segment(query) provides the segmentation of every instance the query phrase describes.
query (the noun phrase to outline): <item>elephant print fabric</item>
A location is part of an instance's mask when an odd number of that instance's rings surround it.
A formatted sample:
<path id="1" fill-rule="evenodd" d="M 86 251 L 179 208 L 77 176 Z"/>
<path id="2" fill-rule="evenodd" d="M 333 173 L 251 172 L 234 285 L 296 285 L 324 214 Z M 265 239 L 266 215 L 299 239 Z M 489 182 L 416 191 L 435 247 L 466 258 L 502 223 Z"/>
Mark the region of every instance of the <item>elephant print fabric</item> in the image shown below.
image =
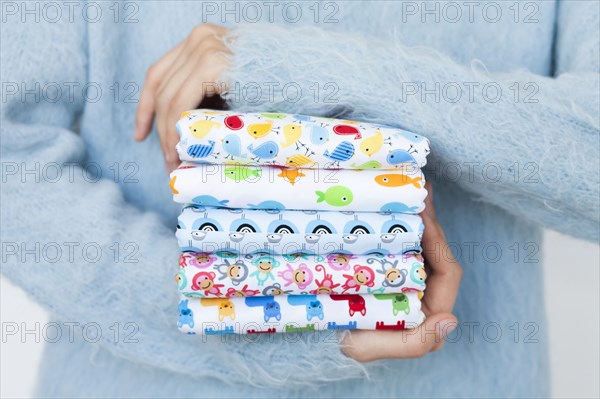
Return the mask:
<path id="1" fill-rule="evenodd" d="M 277 113 L 241 113 L 200 109 L 184 112 L 177 124 L 180 139 L 177 150 L 182 161 L 215 164 L 247 164 L 320 169 L 368 169 L 391 170 L 411 165 L 421 168 L 426 165 L 426 157 L 429 152 L 429 142 L 426 138 L 402 129 L 369 123 L 329 118 Z"/>
<path id="2" fill-rule="evenodd" d="M 175 202 L 187 204 L 192 203 L 200 206 L 239 209 L 296 210 L 376 212 L 416 214 L 422 211 L 427 193 L 424 187 L 425 177 L 421 170 L 413 164 L 391 171 L 385 171 L 372 169 L 356 170 L 288 169 L 268 166 L 218 165 L 184 163 L 171 173 L 171 188 Z"/>
<path id="3" fill-rule="evenodd" d="M 397 294 L 355 295 L 317 294 L 301 295 L 257 296 L 222 298 L 192 298 L 182 295 L 179 306 L 180 312 L 178 327 L 183 333 L 207 335 L 236 334 L 295 333 L 308 331 L 353 329 L 374 330 L 400 330 L 414 328 L 423 322 L 425 317 L 421 309 L 419 294 L 415 292 Z"/>
<path id="4" fill-rule="evenodd" d="M 180 270 L 176 275 L 176 282 L 181 292 L 190 298 L 233 297 L 246 297 L 269 294 L 275 296 L 280 294 L 301 295 L 334 294 L 388 294 L 416 292 L 420 293 L 425 290 L 425 270 L 422 256 L 419 252 L 409 251 L 401 255 L 360 255 L 342 254 L 291 256 L 264 254 L 244 255 L 185 252 L 180 255 Z M 278 287 L 276 291 L 266 289 L 273 286 Z"/>
<path id="5" fill-rule="evenodd" d="M 179 215 L 176 235 L 181 251 L 187 251 L 207 253 L 222 253 L 238 255 L 263 253 L 288 256 L 343 254 L 370 255 L 400 255 L 410 251 L 419 251 L 423 229 L 422 218 L 418 215 L 371 213 L 359 212 L 275 211 L 239 209 L 225 209 L 196 206 L 186 206 Z"/>

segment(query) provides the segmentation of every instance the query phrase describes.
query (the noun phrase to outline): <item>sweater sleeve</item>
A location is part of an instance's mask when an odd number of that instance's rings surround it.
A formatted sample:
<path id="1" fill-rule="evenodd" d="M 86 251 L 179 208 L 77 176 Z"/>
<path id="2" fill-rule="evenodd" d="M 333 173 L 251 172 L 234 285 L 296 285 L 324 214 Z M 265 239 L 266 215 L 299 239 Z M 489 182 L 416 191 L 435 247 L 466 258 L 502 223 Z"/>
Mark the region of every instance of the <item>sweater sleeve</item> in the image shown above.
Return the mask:
<path id="1" fill-rule="evenodd" d="M 494 204 L 526 220 L 585 239 L 599 240 L 599 166 L 598 162 L 599 116 L 598 6 L 592 2 L 563 2 L 558 9 L 554 64 L 557 73 L 551 78 L 524 71 L 491 74 L 477 59 L 463 66 L 436 50 L 420 47 L 407 47 L 398 40 L 385 42 L 353 32 L 335 33 L 312 27 L 285 29 L 274 26 L 244 26 L 233 31 L 229 43 L 235 59 L 224 78 L 230 88 L 226 98 L 233 107 L 245 110 L 271 109 L 283 112 L 324 115 L 341 114 L 349 119 L 367 120 L 408 129 L 431 139 L 431 152 L 427 173 L 433 181 L 442 179 L 458 185 L 481 200 Z"/>
<path id="2" fill-rule="evenodd" d="M 83 168 L 86 161 L 86 143 L 77 132 L 78 118 L 89 111 L 82 96 L 88 68 L 86 25 L 66 20 L 55 23 L 22 24 L 9 18 L 2 26 L 1 68 L 3 75 L 3 100 L 1 117 L 2 159 L 1 210 L 2 274 L 24 289 L 32 299 L 40 303 L 62 322 L 63 339 L 69 339 L 67 332 L 81 334 L 92 344 L 105 346 L 116 355 L 140 364 L 186 374 L 193 378 L 221 379 L 275 387 L 292 386 L 357 377 L 364 374 L 364 367 L 342 355 L 334 336 L 323 334 L 319 337 L 290 340 L 280 336 L 246 340 L 233 337 L 198 337 L 182 335 L 177 329 L 177 311 L 178 295 L 174 277 L 178 267 L 178 249 L 172 228 L 166 227 L 155 213 L 143 211 L 125 200 L 121 187 L 110 177 L 94 182 L 92 169 Z M 77 89 L 57 95 L 56 87 L 64 89 L 75 84 Z"/>

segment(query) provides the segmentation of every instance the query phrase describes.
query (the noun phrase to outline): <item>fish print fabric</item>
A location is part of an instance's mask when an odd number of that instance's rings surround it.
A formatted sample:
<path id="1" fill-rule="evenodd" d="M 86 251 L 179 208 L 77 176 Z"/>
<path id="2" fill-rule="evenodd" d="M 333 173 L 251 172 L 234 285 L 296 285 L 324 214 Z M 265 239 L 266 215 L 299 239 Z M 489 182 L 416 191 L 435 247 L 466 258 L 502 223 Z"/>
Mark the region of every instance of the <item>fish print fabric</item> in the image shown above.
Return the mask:
<path id="1" fill-rule="evenodd" d="M 422 218 L 418 215 L 390 213 L 347 212 L 228 209 L 197 206 L 188 206 L 183 209 L 178 221 L 176 236 L 181 250 L 194 252 L 246 254 L 263 253 L 283 255 L 326 255 L 336 253 L 343 253 L 360 255 L 377 254 L 400 254 L 419 248 L 423 230 Z"/>
<path id="2" fill-rule="evenodd" d="M 184 112 L 176 127 L 181 137 L 177 149 L 181 160 L 202 163 L 220 164 L 235 163 L 323 169 L 393 169 L 412 164 L 419 168 L 425 166 L 430 143 L 426 138 L 401 129 L 368 123 L 320 117 L 274 113 L 242 113 L 201 109 Z"/>
<path id="3" fill-rule="evenodd" d="M 230 334 L 299 333 L 307 331 L 360 329 L 367 330 L 400 330 L 414 328 L 423 322 L 425 317 L 421 309 L 420 293 L 409 292 L 397 294 L 351 295 L 288 295 L 221 298 L 197 298 L 182 296 L 178 308 L 179 314 L 177 324 L 180 331 L 190 334 L 215 335 Z"/>
<path id="4" fill-rule="evenodd" d="M 421 254 L 413 248 L 400 255 L 356 255 L 344 253 L 326 255 L 286 256 L 260 253 L 244 255 L 185 252 L 180 255 L 180 269 L 176 276 L 176 280 L 182 294 L 193 297 L 220 297 L 253 296 L 287 294 L 364 294 L 422 292 L 425 288 L 426 272 Z"/>
<path id="5" fill-rule="evenodd" d="M 425 177 L 419 168 L 409 166 L 401 169 L 385 171 L 379 170 L 322 170 L 277 168 L 268 166 L 216 165 L 185 163 L 171 173 L 171 188 L 176 202 L 189 203 L 209 207 L 260 209 L 374 212 L 385 212 L 414 214 L 422 211 L 427 193 L 424 187 Z"/>

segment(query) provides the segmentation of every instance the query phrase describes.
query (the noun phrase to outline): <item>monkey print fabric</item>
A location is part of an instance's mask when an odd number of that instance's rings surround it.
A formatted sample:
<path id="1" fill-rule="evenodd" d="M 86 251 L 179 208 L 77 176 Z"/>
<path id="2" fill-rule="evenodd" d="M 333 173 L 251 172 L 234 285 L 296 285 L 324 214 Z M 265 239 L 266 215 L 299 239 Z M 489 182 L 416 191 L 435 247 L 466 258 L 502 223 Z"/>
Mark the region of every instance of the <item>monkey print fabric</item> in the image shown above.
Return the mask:
<path id="1" fill-rule="evenodd" d="M 183 113 L 176 127 L 181 137 L 177 149 L 181 160 L 216 164 L 233 163 L 328 169 L 394 169 L 406 164 L 414 164 L 418 169 L 426 165 L 426 157 L 429 152 L 429 142 L 426 138 L 401 129 L 361 122 L 319 117 L 273 113 L 247 113 L 207 110 L 195 110 Z"/>
<path id="2" fill-rule="evenodd" d="M 297 295 L 218 298 L 193 298 L 182 296 L 179 303 L 178 327 L 183 333 L 208 335 L 227 334 L 288 333 L 321 330 L 345 330 L 352 329 L 375 330 L 399 330 L 415 328 L 426 319 L 421 309 L 420 293 L 410 292 L 408 293 L 361 295 Z"/>
<path id="3" fill-rule="evenodd" d="M 258 209 L 337 211 L 385 212 L 414 214 L 422 211 L 427 193 L 424 187 L 425 177 L 419 168 L 409 167 L 389 171 L 375 170 L 330 170 L 277 168 L 266 166 L 214 165 L 185 163 L 171 173 L 171 187 L 176 203 L 190 203 L 210 207 L 216 207 Z"/>
<path id="4" fill-rule="evenodd" d="M 372 254 L 401 254 L 410 250 L 420 249 L 420 242 L 423 230 L 422 218 L 418 215 L 344 212 L 290 211 L 279 211 L 209 208 L 197 206 L 186 206 L 179 215 L 176 235 L 181 251 L 217 253 L 251 254 L 261 252 L 284 255 L 306 254 L 325 255 L 333 253 Z"/>
<path id="5" fill-rule="evenodd" d="M 227 256 L 205 253 L 183 252 L 180 257 L 180 269 L 176 276 L 176 281 L 182 294 L 192 297 L 212 297 L 263 296 L 285 294 L 354 294 L 422 292 L 425 288 L 426 273 L 421 253 L 413 251 L 409 251 L 402 255 L 369 255 L 333 254 L 325 256 L 288 256 L 259 254 L 239 256 Z"/>

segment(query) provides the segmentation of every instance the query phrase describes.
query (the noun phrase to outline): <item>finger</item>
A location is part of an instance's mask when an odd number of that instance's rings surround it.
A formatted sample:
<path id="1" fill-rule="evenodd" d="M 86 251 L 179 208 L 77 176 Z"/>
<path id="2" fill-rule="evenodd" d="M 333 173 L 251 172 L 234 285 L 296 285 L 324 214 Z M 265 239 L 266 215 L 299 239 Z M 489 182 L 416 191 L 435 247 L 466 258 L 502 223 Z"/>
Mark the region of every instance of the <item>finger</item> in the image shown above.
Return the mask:
<path id="1" fill-rule="evenodd" d="M 177 73 L 172 77 L 158 93 L 156 113 L 156 124 L 163 155 L 168 169 L 172 169 L 178 162 L 175 146 L 178 140 L 178 135 L 176 131 L 175 123 L 173 123 L 172 129 L 170 129 L 168 116 L 172 108 L 173 99 L 183 90 L 187 88 L 197 66 L 197 61 L 194 60 L 181 66 Z M 175 115 L 175 122 L 180 117 L 182 110 Z M 203 95 L 200 93 L 196 93 L 194 99 Z"/>
<path id="2" fill-rule="evenodd" d="M 425 262 L 429 270 L 429 275 L 427 279 L 427 286 L 423 300 L 423 311 L 427 314 L 443 312 L 451 312 L 454 306 L 460 283 L 462 276 L 462 268 L 454 257 L 448 244 L 441 226 L 435 217 L 435 211 L 431 200 L 431 196 L 428 196 L 430 201 L 428 206 L 429 212 L 422 212 L 421 215 L 423 220 L 424 226 L 422 245 Z M 431 186 L 428 191 L 431 193 Z"/>
<path id="3" fill-rule="evenodd" d="M 416 329 L 399 331 L 351 331 L 344 339 L 342 343 L 342 349 L 346 355 L 359 361 L 364 362 L 388 358 L 419 358 L 440 347 L 447 335 L 451 333 L 458 324 L 456 317 L 448 312 L 429 316 L 424 323 Z"/>
<path id="4" fill-rule="evenodd" d="M 166 113 L 166 136 L 165 140 L 167 147 L 168 154 L 171 154 L 171 149 L 174 149 L 180 138 L 176 128 L 177 122 L 184 111 L 191 109 L 197 106 L 208 96 L 213 96 L 221 92 L 222 88 L 217 80 L 217 78 L 226 63 L 226 61 L 219 52 L 214 54 L 206 54 L 199 65 L 185 81 L 179 89 L 174 95 L 169 104 L 169 108 Z M 167 163 L 171 163 L 172 159 L 166 158 Z"/>
<path id="5" fill-rule="evenodd" d="M 217 46 L 222 44 L 221 36 L 225 34 L 227 30 L 218 26 L 210 24 L 202 24 L 195 27 L 185 41 L 184 47 L 180 57 L 177 57 L 172 66 L 165 76 L 165 80 L 170 80 L 185 63 L 189 62 L 188 56 L 197 54 L 198 51 L 201 57 L 203 51 L 210 45 Z"/>
<path id="6" fill-rule="evenodd" d="M 136 125 L 134 138 L 139 141 L 143 140 L 147 137 L 151 130 L 153 118 L 155 111 L 155 97 L 156 91 L 169 68 L 180 53 L 186 41 L 182 41 L 148 69 L 143 87 L 139 99 L 136 114 Z"/>

